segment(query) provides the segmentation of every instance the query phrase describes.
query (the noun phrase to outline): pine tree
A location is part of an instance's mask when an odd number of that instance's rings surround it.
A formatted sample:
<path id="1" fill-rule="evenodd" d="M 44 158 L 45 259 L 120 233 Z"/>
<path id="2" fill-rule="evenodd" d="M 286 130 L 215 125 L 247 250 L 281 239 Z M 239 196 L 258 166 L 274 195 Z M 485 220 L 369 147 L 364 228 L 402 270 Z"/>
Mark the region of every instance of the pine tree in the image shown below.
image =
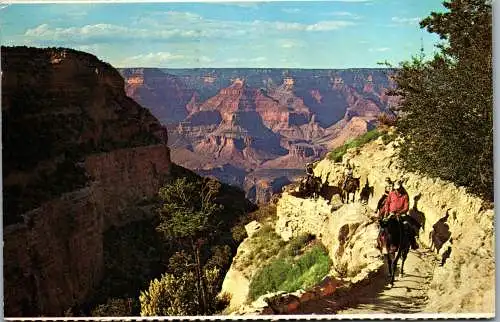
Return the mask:
<path id="1" fill-rule="evenodd" d="M 208 178 L 201 181 L 190 181 L 185 178 L 181 178 L 160 190 L 160 196 L 163 202 L 163 205 L 159 212 L 159 223 L 157 230 L 168 240 L 173 240 L 185 246 L 190 252 L 191 257 L 194 261 L 193 265 L 195 274 L 197 301 L 200 314 L 207 314 L 210 310 L 210 297 L 207 290 L 207 284 L 204 274 L 201 253 L 202 247 L 208 244 L 215 237 L 218 232 L 217 230 L 221 223 L 218 220 L 219 215 L 223 208 L 222 205 L 216 203 L 215 198 L 221 187 L 220 182 Z"/>

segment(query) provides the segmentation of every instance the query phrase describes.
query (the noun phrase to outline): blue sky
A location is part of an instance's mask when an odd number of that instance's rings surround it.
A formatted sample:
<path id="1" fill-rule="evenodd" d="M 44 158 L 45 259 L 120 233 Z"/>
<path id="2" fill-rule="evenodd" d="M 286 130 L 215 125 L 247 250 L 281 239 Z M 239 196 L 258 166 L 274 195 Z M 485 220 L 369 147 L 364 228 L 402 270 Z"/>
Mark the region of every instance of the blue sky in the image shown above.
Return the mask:
<path id="1" fill-rule="evenodd" d="M 344 68 L 377 67 L 377 63 L 386 60 L 394 64 L 408 59 L 419 52 L 422 38 L 425 51 L 431 55 L 439 38 L 419 28 L 419 21 L 433 11 L 443 11 L 440 0 L 331 0 L 320 1 L 222 2 L 92 3 L 11 4 L 0 9 L 0 38 L 3 45 L 23 45 L 40 47 L 55 46 L 68 47 L 92 53 L 116 67 L 163 67 L 167 68 L 226 67 L 311 68 Z"/>

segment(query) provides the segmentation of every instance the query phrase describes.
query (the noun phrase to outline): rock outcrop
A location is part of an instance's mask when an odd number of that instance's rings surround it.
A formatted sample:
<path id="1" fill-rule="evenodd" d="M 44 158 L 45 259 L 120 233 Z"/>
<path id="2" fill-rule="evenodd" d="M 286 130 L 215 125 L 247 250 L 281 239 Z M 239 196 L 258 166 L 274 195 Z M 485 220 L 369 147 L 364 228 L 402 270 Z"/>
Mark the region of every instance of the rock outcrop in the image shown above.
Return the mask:
<path id="1" fill-rule="evenodd" d="M 278 219 L 276 223 L 276 231 L 285 241 L 305 233 L 315 235 L 326 247 L 333 263 L 330 276 L 352 282 L 356 282 L 365 278 L 373 271 L 378 271 L 383 264 L 380 258 L 380 253 L 376 246 L 376 237 L 378 233 L 377 223 L 371 219 L 372 211 L 365 206 L 358 203 L 342 205 L 338 210 L 334 210 L 328 202 L 322 198 L 314 199 L 301 199 L 285 193 L 277 204 L 277 211 Z"/>
<path id="2" fill-rule="evenodd" d="M 155 196 L 164 178 L 168 176 L 172 165 L 165 130 L 150 112 L 125 95 L 123 80 L 118 72 L 92 55 L 67 49 L 41 49 L 21 47 L 2 47 L 2 96 L 4 212 L 4 254 L 5 316 L 59 316 L 70 307 L 85 300 L 99 283 L 103 273 L 103 234 L 109 227 L 122 225 L 145 215 L 137 203 L 146 202 Z"/>
<path id="3" fill-rule="evenodd" d="M 315 200 L 298 198 L 284 191 L 277 203 L 277 220 L 274 227 L 276 232 L 285 241 L 305 233 L 313 234 L 326 246 L 333 264 L 329 275 L 333 280 L 345 283 L 341 292 L 349 292 L 350 286 L 367 286 L 381 272 L 384 264 L 376 245 L 378 229 L 374 211 L 379 197 L 383 194 L 385 177 L 403 180 L 410 197 L 410 215 L 422 225 L 418 239 L 421 247 L 430 247 L 439 259 L 436 266 L 433 261 L 425 264 L 432 272 L 429 286 L 425 286 L 420 305 L 422 312 L 451 313 L 494 313 L 495 303 L 494 213 L 491 204 L 466 192 L 464 188 L 458 187 L 451 183 L 403 171 L 396 157 L 398 141 L 384 144 L 382 138 L 358 148 L 352 149 L 345 155 L 355 167 L 354 176 L 360 177 L 362 184 L 373 189 L 374 193 L 366 206 L 358 202 L 344 205 L 333 199 L 329 203 L 321 197 Z M 238 256 L 226 278 L 225 285 L 234 285 L 225 290 L 236 295 L 232 307 L 236 314 L 276 314 L 276 309 L 269 309 L 269 298 L 276 298 L 285 304 L 277 307 L 279 312 L 287 312 L 307 301 L 318 298 L 316 291 L 300 291 L 290 294 L 267 294 L 248 306 L 244 304 L 253 272 L 252 268 L 237 271 Z M 334 186 L 339 182 L 343 169 L 342 164 L 324 159 L 316 164 L 314 173 Z M 251 236 L 244 241 L 244 247 L 237 251 L 242 259 L 245 253 L 251 252 L 252 242 Z M 242 285 L 241 289 L 236 288 L 236 281 Z M 430 261 L 432 256 L 425 256 Z"/>
<path id="4" fill-rule="evenodd" d="M 332 72 L 327 70 L 220 70 L 184 70 L 122 69 L 122 73 L 127 79 L 127 93 L 149 109 L 165 123 L 169 123 L 169 132 L 174 139 L 170 140 L 175 161 L 181 165 L 203 174 L 212 175 L 228 183 L 235 184 L 234 180 L 218 170 L 227 163 L 250 176 L 258 169 L 303 169 L 305 164 L 322 158 L 327 150 L 342 144 L 348 139 L 362 134 L 371 128 L 378 114 L 387 110 L 391 98 L 386 95 L 386 89 L 392 86 L 385 70 L 349 70 Z M 249 190 L 245 190 L 250 197 L 256 194 Z"/>
<path id="5" fill-rule="evenodd" d="M 350 150 L 346 156 L 355 166 L 355 176 L 360 176 L 362 185 L 368 181 L 368 185 L 374 188 L 374 198 L 369 199 L 368 206 L 374 210 L 378 199 L 383 193 L 385 178 L 397 179 L 402 178 L 405 182 L 404 186 L 410 197 L 410 215 L 422 224 L 419 239 L 421 245 L 429 247 L 433 241 L 439 245 L 438 255 L 443 265 L 436 267 L 428 296 L 427 312 L 456 313 L 475 312 L 494 313 L 495 302 L 494 287 L 495 283 L 494 226 L 494 213 L 489 203 L 467 193 L 464 188 L 455 186 L 454 184 L 437 179 L 428 178 L 412 173 L 403 172 L 396 158 L 395 142 L 386 145 L 379 139 L 360 148 Z M 328 173 L 328 180 L 333 184 L 337 183 L 342 171 L 342 166 L 325 159 L 318 163 L 314 171 L 325 180 Z"/>

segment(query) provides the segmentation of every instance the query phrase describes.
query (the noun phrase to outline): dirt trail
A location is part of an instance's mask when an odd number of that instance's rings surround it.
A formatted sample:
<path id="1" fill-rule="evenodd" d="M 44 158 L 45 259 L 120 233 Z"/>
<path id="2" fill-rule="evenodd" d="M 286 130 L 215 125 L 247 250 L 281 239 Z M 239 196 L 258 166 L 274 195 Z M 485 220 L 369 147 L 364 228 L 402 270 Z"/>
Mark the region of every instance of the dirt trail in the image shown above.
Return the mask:
<path id="1" fill-rule="evenodd" d="M 316 301 L 311 301 L 303 304 L 297 313 L 302 314 L 356 314 L 379 313 L 423 313 L 427 302 L 427 291 L 431 281 L 434 268 L 438 263 L 435 255 L 426 249 L 418 249 L 420 250 L 410 252 L 405 263 L 404 272 L 404 277 L 397 276 L 393 288 L 389 287 L 385 275 L 385 271 L 367 285 L 352 291 L 347 294 L 339 294 Z M 398 275 L 400 263 L 398 263 Z"/>

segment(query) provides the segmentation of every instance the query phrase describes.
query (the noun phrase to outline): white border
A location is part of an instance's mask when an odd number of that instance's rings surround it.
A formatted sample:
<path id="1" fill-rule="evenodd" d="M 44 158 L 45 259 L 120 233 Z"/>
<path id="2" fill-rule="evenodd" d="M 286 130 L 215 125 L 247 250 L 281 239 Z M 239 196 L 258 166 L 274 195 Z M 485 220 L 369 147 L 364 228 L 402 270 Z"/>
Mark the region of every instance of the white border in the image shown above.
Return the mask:
<path id="1" fill-rule="evenodd" d="M 2 277 L 0 300 L 2 304 L 0 312 L 0 318 L 6 321 L 114 321 L 127 321 L 190 320 L 208 320 L 212 321 L 227 320 L 302 320 L 408 320 L 465 319 L 469 320 L 484 319 L 496 319 L 496 313 L 423 313 L 401 314 L 388 313 L 384 314 L 377 313 L 369 314 L 334 314 L 328 315 L 320 314 L 296 315 L 292 314 L 286 315 L 244 315 L 240 316 L 234 315 L 196 316 L 144 317 L 34 317 L 11 318 L 4 317 L 3 294 L 3 279 Z M 66 3 L 81 4 L 104 3 L 243 3 L 290 2 L 320 2 L 329 0 L 201 0 L 76 0 L 0 0 L 0 9 L 6 5 L 13 4 L 61 4 Z M 497 125 L 499 118 L 495 116 L 500 98 L 496 88 L 500 88 L 500 75 L 498 71 L 500 64 L 495 58 L 500 50 L 500 28 L 497 19 L 500 14 L 500 7 L 496 0 L 492 0 L 493 10 L 493 78 L 494 100 L 494 128 L 495 132 L 494 157 L 495 169 L 499 169 L 500 165 L 498 158 L 500 151 L 497 139 Z M 500 201 L 500 194 L 499 189 L 495 189 L 495 199 Z M 3 240 L 0 252 L 0 257 L 3 264 Z M 0 221 L 0 229 L 3 233 L 3 222 Z M 0 204 L 3 204 L 3 193 L 0 197 Z M 495 170 L 495 179 L 497 179 L 499 171 Z M 495 300 L 495 312 L 499 301 Z M 495 247 L 495 260 L 497 252 L 498 247 Z M 4 150 L 0 149 L 0 158 Z M 0 272 L 3 277 L 3 265 Z M 2 134 L 0 130 L 0 144 Z M 3 177 L 0 176 L 0 183 Z M 495 291 L 495 298 L 498 298 Z M 350 2 L 349 0 L 343 2 Z"/>

